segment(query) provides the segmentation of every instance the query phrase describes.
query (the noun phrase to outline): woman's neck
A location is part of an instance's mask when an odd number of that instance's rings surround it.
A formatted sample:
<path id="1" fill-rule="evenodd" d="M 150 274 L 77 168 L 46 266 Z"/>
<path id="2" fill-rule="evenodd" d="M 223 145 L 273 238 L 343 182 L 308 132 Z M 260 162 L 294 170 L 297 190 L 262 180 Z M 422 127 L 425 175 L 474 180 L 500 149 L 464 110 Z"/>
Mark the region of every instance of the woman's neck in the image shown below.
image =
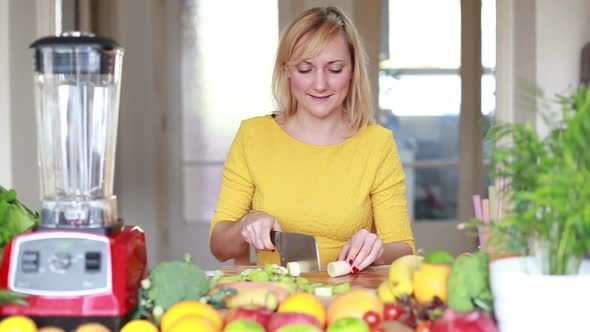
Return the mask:
<path id="1" fill-rule="evenodd" d="M 323 146 L 340 144 L 353 134 L 353 130 L 344 118 L 340 112 L 336 113 L 329 117 L 325 118 L 316 118 L 304 112 L 297 112 L 284 121 L 281 126 L 290 136 L 302 142 L 309 144 Z"/>

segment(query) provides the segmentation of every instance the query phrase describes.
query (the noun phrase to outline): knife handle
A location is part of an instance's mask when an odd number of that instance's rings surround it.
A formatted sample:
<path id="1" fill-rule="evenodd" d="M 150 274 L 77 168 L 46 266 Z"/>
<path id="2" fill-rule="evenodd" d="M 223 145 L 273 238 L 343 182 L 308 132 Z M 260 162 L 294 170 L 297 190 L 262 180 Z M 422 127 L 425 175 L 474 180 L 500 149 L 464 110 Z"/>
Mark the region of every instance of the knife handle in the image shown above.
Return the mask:
<path id="1" fill-rule="evenodd" d="M 270 232 L 270 238 L 272 243 L 275 247 L 279 244 L 277 242 L 278 233 L 281 233 L 272 229 Z"/>

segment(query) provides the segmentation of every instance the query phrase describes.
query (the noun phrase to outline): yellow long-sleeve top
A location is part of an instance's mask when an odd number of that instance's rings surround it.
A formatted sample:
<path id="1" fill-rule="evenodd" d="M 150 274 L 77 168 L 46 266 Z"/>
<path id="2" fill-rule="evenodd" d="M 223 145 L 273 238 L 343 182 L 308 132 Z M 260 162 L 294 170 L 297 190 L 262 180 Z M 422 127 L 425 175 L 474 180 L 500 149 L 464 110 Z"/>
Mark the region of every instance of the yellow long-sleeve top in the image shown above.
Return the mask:
<path id="1" fill-rule="evenodd" d="M 269 115 L 249 119 L 242 122 L 233 142 L 223 170 L 223 182 L 216 209 L 212 220 L 211 231 L 219 221 L 237 221 L 251 210 L 261 211 L 273 216 L 278 220 L 283 231 L 302 233 L 315 236 L 319 247 L 321 265 L 325 265 L 337 259 L 339 251 L 359 229 L 374 230 L 384 243 L 402 241 L 408 243 L 414 251 L 414 242 L 407 209 L 403 170 L 391 131 L 377 125 L 370 125 L 342 143 L 328 146 L 318 146 L 304 143 L 295 139 L 288 134 Z M 258 264 L 279 263 L 279 254 L 268 251 L 257 251 Z"/>

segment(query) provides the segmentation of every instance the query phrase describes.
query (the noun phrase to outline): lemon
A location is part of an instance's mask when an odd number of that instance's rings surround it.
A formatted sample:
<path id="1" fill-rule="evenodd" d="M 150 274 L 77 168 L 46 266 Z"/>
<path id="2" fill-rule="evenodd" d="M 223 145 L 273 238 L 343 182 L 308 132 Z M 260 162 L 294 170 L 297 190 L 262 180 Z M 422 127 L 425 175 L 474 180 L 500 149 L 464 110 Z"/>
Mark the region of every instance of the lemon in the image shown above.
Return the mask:
<path id="1" fill-rule="evenodd" d="M 324 327 L 326 320 L 326 314 L 324 306 L 320 300 L 315 296 L 309 293 L 302 292 L 298 292 L 291 295 L 286 298 L 279 306 L 277 310 L 279 312 L 292 312 L 303 313 L 308 314 L 318 319 L 319 323 Z"/>
<path id="2" fill-rule="evenodd" d="M 205 317 L 198 315 L 188 314 L 178 319 L 169 326 L 166 332 L 216 332 L 220 331 L 220 328 L 216 328 L 213 322 Z"/>
<path id="3" fill-rule="evenodd" d="M 14 316 L 8 317 L 4 319 L 0 322 L 0 332 L 37 332 L 37 327 L 33 320 L 24 316 L 16 315 Z"/>
<path id="4" fill-rule="evenodd" d="M 215 308 L 208 304 L 193 300 L 187 300 L 175 304 L 171 307 L 163 314 L 160 327 L 162 332 L 167 332 L 170 326 L 177 320 L 187 315 L 194 315 L 203 317 L 207 319 L 211 322 L 213 327 L 217 330 L 221 330 L 223 326 L 223 319 Z"/>
<path id="5" fill-rule="evenodd" d="M 134 320 L 129 322 L 124 325 L 120 332 L 159 332 L 158 328 L 151 322 L 147 320 Z"/>
<path id="6" fill-rule="evenodd" d="M 393 292 L 393 288 L 391 282 L 388 280 L 384 280 L 379 286 L 377 290 L 377 294 L 378 294 L 380 300 L 384 303 L 391 303 L 395 302 L 396 298 Z"/>
<path id="7" fill-rule="evenodd" d="M 424 305 L 433 300 L 435 296 L 440 298 L 445 303 L 447 303 L 448 297 L 448 281 L 449 275 L 452 269 L 452 265 L 442 264 L 435 264 L 422 262 L 419 267 L 414 273 L 413 277 L 414 291 L 414 295 L 419 304 Z"/>

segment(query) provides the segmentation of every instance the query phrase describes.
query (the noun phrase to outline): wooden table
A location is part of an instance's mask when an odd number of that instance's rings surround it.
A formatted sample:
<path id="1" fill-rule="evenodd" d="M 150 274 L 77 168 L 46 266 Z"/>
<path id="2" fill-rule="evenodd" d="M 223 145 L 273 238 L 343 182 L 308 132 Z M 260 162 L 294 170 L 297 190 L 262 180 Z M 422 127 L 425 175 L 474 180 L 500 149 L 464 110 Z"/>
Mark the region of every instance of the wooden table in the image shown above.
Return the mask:
<path id="1" fill-rule="evenodd" d="M 328 275 L 326 271 L 322 271 L 314 273 L 308 273 L 300 275 L 312 282 L 319 282 L 323 284 L 335 284 L 347 282 L 351 283 L 351 287 L 361 287 L 376 290 L 380 283 L 388 278 L 389 265 L 383 265 L 379 266 L 371 266 L 357 273 L 333 278 Z M 248 266 L 243 265 L 241 266 L 226 266 L 221 269 L 226 275 L 236 275 L 249 268 L 260 268 L 260 266 Z"/>

